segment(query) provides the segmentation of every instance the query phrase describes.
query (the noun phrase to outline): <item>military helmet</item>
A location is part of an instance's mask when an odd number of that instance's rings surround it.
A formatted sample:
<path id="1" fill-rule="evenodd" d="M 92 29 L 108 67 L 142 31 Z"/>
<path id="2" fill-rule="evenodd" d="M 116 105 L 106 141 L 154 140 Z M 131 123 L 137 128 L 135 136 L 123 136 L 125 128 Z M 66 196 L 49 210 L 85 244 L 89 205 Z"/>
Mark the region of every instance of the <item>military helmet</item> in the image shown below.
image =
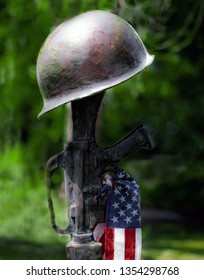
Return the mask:
<path id="1" fill-rule="evenodd" d="M 140 38 L 134 29 L 123 19 L 109 12 L 101 11 L 96 10 L 84 13 L 69 20 L 64 22 L 54 29 L 52 33 L 48 36 L 43 45 L 38 56 L 37 63 L 37 79 L 44 103 L 43 109 L 38 116 L 59 106 L 66 103 L 89 96 L 98 92 L 105 90 L 123 82 L 135 75 L 152 63 L 153 57 L 148 54 Z"/>

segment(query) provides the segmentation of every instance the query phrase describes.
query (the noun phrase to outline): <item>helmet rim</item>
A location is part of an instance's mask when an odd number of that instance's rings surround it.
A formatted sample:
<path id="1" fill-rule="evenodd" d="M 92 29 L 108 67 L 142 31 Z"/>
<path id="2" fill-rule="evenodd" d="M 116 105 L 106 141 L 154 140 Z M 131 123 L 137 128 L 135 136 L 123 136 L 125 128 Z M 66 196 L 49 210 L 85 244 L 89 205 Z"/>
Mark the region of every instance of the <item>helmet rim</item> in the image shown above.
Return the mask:
<path id="1" fill-rule="evenodd" d="M 87 88 L 83 90 L 80 91 L 76 99 L 76 92 L 71 92 L 73 93 L 66 94 L 66 90 L 61 97 L 59 96 L 55 96 L 49 99 L 43 98 L 43 107 L 39 114 L 38 113 L 38 118 L 42 116 L 44 114 L 58 107 L 67 103 L 87 97 L 108 89 L 120 84 L 130 79 L 139 73 L 147 67 L 152 63 L 154 59 L 154 55 L 149 55 L 147 52 L 147 57 L 145 63 L 143 63 L 142 67 L 139 68 L 139 67 L 134 70 L 136 71 L 132 71 L 132 74 L 126 74 L 122 75 L 127 77 L 117 77 L 117 81 L 112 80 L 112 83 L 109 82 L 111 81 L 107 81 L 107 84 L 97 86 L 95 85 L 92 89 Z"/>
<path id="2" fill-rule="evenodd" d="M 62 105 L 97 93 L 105 90 L 122 83 L 136 75 L 152 63 L 154 56 L 148 54 L 142 41 L 137 33 L 131 25 L 121 18 L 109 12 L 100 11 L 87 12 L 61 24 L 48 36 L 43 45 L 38 56 L 37 65 L 37 80 L 43 100 L 43 107 L 41 111 L 38 115 L 38 118 L 45 113 L 54 109 Z M 78 27 L 85 23 L 84 22 L 88 24 L 76 35 L 72 32 Z M 104 24 L 107 23 L 107 30 L 104 31 Z M 87 32 L 86 37 L 82 32 Z M 72 40 L 74 40 L 74 44 L 72 47 Z M 87 40 L 87 35 L 90 35 Z"/>

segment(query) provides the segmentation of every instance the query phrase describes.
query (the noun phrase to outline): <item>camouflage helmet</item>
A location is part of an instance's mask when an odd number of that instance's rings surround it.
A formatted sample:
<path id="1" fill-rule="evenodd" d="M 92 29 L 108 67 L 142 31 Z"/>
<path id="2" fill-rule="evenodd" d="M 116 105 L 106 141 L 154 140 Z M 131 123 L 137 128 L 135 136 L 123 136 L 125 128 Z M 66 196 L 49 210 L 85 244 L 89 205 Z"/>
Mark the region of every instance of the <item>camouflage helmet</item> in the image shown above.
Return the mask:
<path id="1" fill-rule="evenodd" d="M 148 54 L 140 38 L 134 29 L 123 19 L 109 12 L 101 11 L 96 10 L 84 13 L 60 24 L 46 39 L 39 53 L 37 61 L 37 79 L 44 103 L 43 109 L 38 116 L 59 106 L 66 103 L 89 96 L 98 92 L 105 90 L 123 82 L 135 75 L 152 63 L 153 57 Z"/>

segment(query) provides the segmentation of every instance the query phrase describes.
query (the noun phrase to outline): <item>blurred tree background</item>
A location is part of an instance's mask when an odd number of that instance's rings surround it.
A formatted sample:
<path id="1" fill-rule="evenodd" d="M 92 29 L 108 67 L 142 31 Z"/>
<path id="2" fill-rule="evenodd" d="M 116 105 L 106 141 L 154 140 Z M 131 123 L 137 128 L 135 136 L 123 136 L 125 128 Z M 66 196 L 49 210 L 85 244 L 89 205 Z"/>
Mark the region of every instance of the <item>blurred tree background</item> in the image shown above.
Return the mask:
<path id="1" fill-rule="evenodd" d="M 63 258 L 59 247 L 66 241 L 57 237 L 50 229 L 45 189 L 45 163 L 49 158 L 63 149 L 63 145 L 67 140 L 67 130 L 68 114 L 67 107 L 63 106 L 43 116 L 39 121 L 36 117 L 43 105 L 36 79 L 36 61 L 38 53 L 45 39 L 55 26 L 67 19 L 86 11 L 98 9 L 111 11 L 128 21 L 137 31 L 151 55 L 156 55 L 152 65 L 132 79 L 107 91 L 102 107 L 101 122 L 101 136 L 100 145 L 105 146 L 111 145 L 139 123 L 146 123 L 153 145 L 152 151 L 141 151 L 122 162 L 121 166 L 140 181 L 141 187 L 143 209 L 156 209 L 160 211 L 168 211 L 169 217 L 179 217 L 173 228 L 167 223 L 162 229 L 158 223 L 156 227 L 160 233 L 156 248 L 152 248 L 151 240 L 158 237 L 155 233 L 155 225 L 148 224 L 144 228 L 144 258 L 204 258 L 204 239 L 202 238 L 204 209 L 204 145 L 203 122 L 204 118 L 203 71 L 204 60 L 203 51 L 203 32 L 204 0 L 178 0 L 116 0 L 112 1 L 104 0 L 1 0 L 0 5 L 0 140 L 0 219 L 1 223 L 0 234 L 0 258 Z M 195 237 L 192 241 L 185 229 L 180 224 L 196 228 Z M 56 201 L 59 211 L 63 211 L 58 193 L 56 191 Z M 180 248 L 181 240 L 189 240 Z M 170 239 L 172 248 L 166 251 Z M 41 250 L 47 241 L 47 250 Z M 56 246 L 49 247 L 50 242 L 55 242 Z"/>

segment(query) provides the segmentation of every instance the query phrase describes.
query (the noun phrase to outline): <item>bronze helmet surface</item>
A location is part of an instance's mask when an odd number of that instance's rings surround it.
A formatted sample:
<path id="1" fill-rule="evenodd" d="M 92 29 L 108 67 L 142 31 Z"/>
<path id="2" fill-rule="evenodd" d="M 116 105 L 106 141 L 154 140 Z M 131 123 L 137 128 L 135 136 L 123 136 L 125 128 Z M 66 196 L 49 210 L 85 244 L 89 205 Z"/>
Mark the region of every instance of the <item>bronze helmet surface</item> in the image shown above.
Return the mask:
<path id="1" fill-rule="evenodd" d="M 101 91 L 112 87 L 125 81 L 138 73 L 152 63 L 154 57 L 148 54 L 140 38 L 134 29 L 123 19 L 109 12 L 101 11 L 96 10 L 84 13 L 60 24 L 46 39 L 39 53 L 37 61 L 37 78 L 39 86 L 43 99 L 44 105 L 42 110 L 38 116 L 63 104 L 86 97 Z"/>

